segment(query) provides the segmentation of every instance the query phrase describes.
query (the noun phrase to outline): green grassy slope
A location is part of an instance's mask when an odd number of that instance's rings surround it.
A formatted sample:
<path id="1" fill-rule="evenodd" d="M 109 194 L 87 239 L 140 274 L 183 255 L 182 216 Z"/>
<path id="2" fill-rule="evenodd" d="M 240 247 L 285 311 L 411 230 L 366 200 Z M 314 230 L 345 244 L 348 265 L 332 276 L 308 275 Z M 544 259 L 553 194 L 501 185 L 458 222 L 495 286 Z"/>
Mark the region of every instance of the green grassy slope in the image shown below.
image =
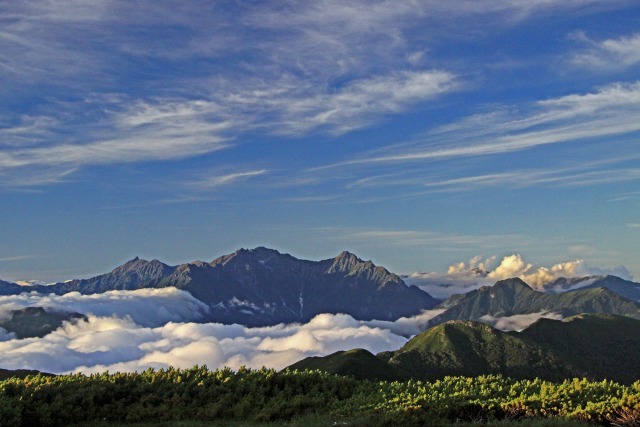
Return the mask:
<path id="1" fill-rule="evenodd" d="M 430 381 L 449 376 L 475 376 L 489 374 L 499 374 L 518 379 L 542 378 L 546 380 L 557 381 L 575 377 L 585 377 L 592 380 L 608 379 L 624 383 L 632 383 L 640 378 L 640 320 L 621 316 L 602 314 L 582 314 L 562 321 L 542 319 L 521 332 L 503 332 L 483 323 L 457 320 L 438 325 L 418 335 L 397 351 L 381 354 L 376 357 L 363 350 L 341 352 L 325 357 L 306 359 L 292 366 L 298 369 L 317 369 L 332 373 L 355 376 L 359 378 L 381 379 L 383 374 L 400 372 L 400 376 Z M 386 369 L 385 365 L 394 369 Z"/>
<path id="2" fill-rule="evenodd" d="M 290 366 L 288 369 L 307 370 L 319 370 L 333 374 L 353 377 L 357 379 L 364 379 L 380 381 L 386 381 L 403 380 L 408 378 L 405 374 L 379 359 L 367 350 L 361 349 L 355 349 L 347 351 L 340 351 L 324 357 L 310 357 L 302 360 Z"/>

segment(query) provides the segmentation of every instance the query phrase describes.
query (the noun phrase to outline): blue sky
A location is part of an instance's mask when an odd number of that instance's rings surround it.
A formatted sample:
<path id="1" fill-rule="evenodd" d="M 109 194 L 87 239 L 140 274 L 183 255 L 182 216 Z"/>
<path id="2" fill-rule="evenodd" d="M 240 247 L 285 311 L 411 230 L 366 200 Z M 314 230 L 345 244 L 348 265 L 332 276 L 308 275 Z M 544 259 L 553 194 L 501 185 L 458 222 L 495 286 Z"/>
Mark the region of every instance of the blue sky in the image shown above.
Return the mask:
<path id="1" fill-rule="evenodd" d="M 639 1 L 559 0 L 442 1 L 198 1 L 63 1 L 0 2 L 0 278 L 56 281 L 105 272 L 136 255 L 175 264 L 199 259 L 209 260 L 242 247 L 268 246 L 307 259 L 329 258 L 346 249 L 397 272 L 446 271 L 447 266 L 479 255 L 486 258 L 520 254 L 530 263 L 547 266 L 574 259 L 605 269 L 623 265 L 638 279 L 640 272 L 640 11 Z"/>

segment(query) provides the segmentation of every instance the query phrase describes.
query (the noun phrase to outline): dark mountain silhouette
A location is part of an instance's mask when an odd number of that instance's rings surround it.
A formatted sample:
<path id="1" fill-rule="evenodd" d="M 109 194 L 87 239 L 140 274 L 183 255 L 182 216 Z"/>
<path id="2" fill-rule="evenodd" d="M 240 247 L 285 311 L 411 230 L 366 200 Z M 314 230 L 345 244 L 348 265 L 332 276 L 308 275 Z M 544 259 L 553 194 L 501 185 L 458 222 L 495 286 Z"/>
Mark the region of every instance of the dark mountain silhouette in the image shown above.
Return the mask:
<path id="1" fill-rule="evenodd" d="M 409 287 L 396 275 L 368 261 L 364 261 L 349 252 L 343 252 L 334 258 L 321 261 L 307 261 L 270 249 L 260 247 L 252 250 L 242 249 L 208 263 L 200 261 L 176 266 L 169 266 L 157 260 L 148 261 L 135 258 L 110 272 L 90 279 L 75 280 L 47 286 L 42 285 L 30 286 L 28 290 L 43 293 L 63 294 L 74 291 L 84 294 L 102 293 L 113 290 L 130 290 L 173 286 L 187 291 L 210 307 L 210 315 L 204 320 L 258 326 L 307 321 L 321 313 L 346 313 L 357 319 L 368 320 L 374 319 L 391 320 L 418 314 L 423 310 L 432 308 L 440 302 L 415 286 Z M 27 289 L 0 286 L 7 293 L 21 293 Z"/>

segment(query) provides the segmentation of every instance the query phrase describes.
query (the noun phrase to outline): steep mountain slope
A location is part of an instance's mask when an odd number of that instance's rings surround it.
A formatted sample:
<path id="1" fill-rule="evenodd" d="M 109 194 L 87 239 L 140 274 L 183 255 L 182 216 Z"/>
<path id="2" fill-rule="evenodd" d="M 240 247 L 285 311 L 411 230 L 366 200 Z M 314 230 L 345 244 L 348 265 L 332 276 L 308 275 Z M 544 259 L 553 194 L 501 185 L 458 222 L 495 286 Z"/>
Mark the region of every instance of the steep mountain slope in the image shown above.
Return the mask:
<path id="1" fill-rule="evenodd" d="M 377 379 L 377 372 L 397 373 L 398 378 L 404 377 L 432 381 L 448 375 L 475 376 L 485 374 L 500 374 L 518 379 L 540 378 L 555 381 L 576 377 L 585 377 L 592 380 L 608 379 L 628 384 L 640 379 L 640 320 L 620 316 L 597 314 L 583 314 L 560 321 L 545 319 L 540 320 L 521 332 L 502 332 L 482 323 L 469 321 L 450 321 L 432 328 L 416 336 L 395 352 L 380 353 L 374 361 L 360 357 L 357 372 L 365 378 Z M 349 351 L 321 358 L 305 359 L 292 367 L 319 369 L 334 373 L 353 375 L 343 366 L 349 358 Z M 385 371 L 379 363 L 385 363 L 394 369 Z"/>
<path id="2" fill-rule="evenodd" d="M 157 260 L 148 261 L 140 259 L 136 257 L 113 270 L 112 272 L 88 279 L 73 280 L 48 286 L 33 286 L 32 289 L 41 292 L 52 292 L 59 295 L 74 291 L 80 292 L 84 294 L 103 293 L 112 290 L 133 290 L 142 288 L 157 287 L 158 282 L 173 273 L 176 267 L 169 266 Z"/>
<path id="3" fill-rule="evenodd" d="M 561 354 L 570 365 L 573 374 L 577 376 L 618 379 L 623 382 L 631 382 L 640 378 L 640 321 L 627 317 L 603 314 L 584 314 L 572 317 L 561 322 L 545 319 L 541 319 L 526 329 L 522 331 L 521 336 L 530 342 L 535 342 L 540 346 L 556 354 Z"/>
<path id="4" fill-rule="evenodd" d="M 625 280 L 615 276 L 606 276 L 597 280 L 590 285 L 589 285 L 581 289 L 594 289 L 599 287 L 606 288 L 628 299 L 638 302 L 640 302 L 640 284 L 630 281 Z"/>
<path id="5" fill-rule="evenodd" d="M 73 291 L 85 294 L 102 293 L 111 290 L 169 287 L 173 286 L 187 291 L 210 306 L 210 316 L 203 320 L 257 326 L 271 325 L 283 322 L 304 322 L 321 313 L 345 313 L 362 320 L 376 319 L 391 320 L 420 313 L 424 309 L 432 308 L 440 302 L 418 288 L 406 286 L 399 276 L 347 252 L 343 252 L 334 258 L 316 262 L 298 259 L 271 249 L 261 247 L 251 250 L 242 249 L 208 263 L 198 261 L 173 267 L 156 260 L 147 261 L 136 258 L 106 274 L 88 279 L 70 281 L 49 286 L 31 286 L 28 291 L 62 294 Z M 19 293 L 25 289 L 1 288 L 10 293 Z"/>
<path id="6" fill-rule="evenodd" d="M 501 317 L 549 311 L 559 313 L 564 317 L 576 315 L 582 313 L 608 313 L 640 318 L 640 304 L 629 300 L 608 289 L 603 288 L 583 289 L 556 294 L 552 294 L 535 291 L 519 278 L 498 281 L 495 285 L 480 288 L 463 295 L 455 295 L 443 303 L 439 308 L 446 308 L 445 312 L 435 317 L 429 322 L 429 326 L 434 326 L 450 320 L 470 320 L 479 321 L 484 316 Z"/>
<path id="7" fill-rule="evenodd" d="M 415 337 L 393 354 L 388 363 L 397 369 L 410 375 L 414 378 L 425 380 L 434 380 L 449 375 L 458 375 L 473 376 L 483 374 L 499 373 L 515 378 L 532 378 L 540 375 L 550 379 L 562 379 L 572 374 L 564 365 L 562 359 L 550 351 L 522 339 L 521 335 L 504 333 L 483 323 L 455 320 L 436 326 Z"/>

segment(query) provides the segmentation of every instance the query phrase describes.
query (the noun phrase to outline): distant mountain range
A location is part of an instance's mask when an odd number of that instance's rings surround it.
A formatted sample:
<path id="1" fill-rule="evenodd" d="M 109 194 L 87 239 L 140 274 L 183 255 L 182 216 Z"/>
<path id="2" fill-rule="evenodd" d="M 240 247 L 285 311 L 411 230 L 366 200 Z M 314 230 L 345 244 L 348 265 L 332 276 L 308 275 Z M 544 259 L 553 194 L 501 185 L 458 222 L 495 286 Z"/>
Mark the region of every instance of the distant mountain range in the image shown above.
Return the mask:
<path id="1" fill-rule="evenodd" d="M 559 278 L 547 285 L 549 289 L 555 292 L 562 292 L 571 290 L 584 289 L 607 288 L 626 298 L 637 302 L 640 301 L 640 283 L 636 283 L 616 276 L 607 275 L 605 276 L 592 276 L 572 278 Z"/>
<path id="2" fill-rule="evenodd" d="M 210 307 L 210 314 L 203 320 L 230 324 L 237 323 L 249 326 L 264 326 L 282 323 L 305 322 L 322 313 L 345 313 L 362 320 L 392 320 L 421 313 L 424 309 L 430 309 L 441 302 L 415 286 L 408 286 L 396 275 L 348 252 L 343 252 L 334 258 L 321 261 L 307 261 L 270 249 L 260 247 L 252 250 L 242 249 L 208 263 L 200 261 L 174 266 L 167 265 L 157 260 L 147 261 L 136 257 L 110 272 L 96 277 L 47 285 L 22 286 L 6 282 L 0 283 L 0 295 L 13 295 L 26 292 L 63 294 L 76 291 L 82 294 L 93 294 L 116 290 L 131 290 L 149 288 L 175 287 L 187 291 Z"/>
<path id="3" fill-rule="evenodd" d="M 463 320 L 484 321 L 488 318 L 501 318 L 510 316 L 546 312 L 557 313 L 563 317 L 571 316 L 583 313 L 603 313 L 627 316 L 640 319 L 640 304 L 630 300 L 607 288 L 588 286 L 578 290 L 555 294 L 536 291 L 531 288 L 521 279 L 515 278 L 496 282 L 493 286 L 486 286 L 464 294 L 454 295 L 437 307 L 447 310 L 429 321 L 428 328 L 452 320 Z M 616 280 L 609 278 L 600 283 L 604 285 L 613 284 L 618 288 L 627 286 L 622 279 Z"/>
<path id="4" fill-rule="evenodd" d="M 397 351 L 380 353 L 376 356 L 363 349 L 335 353 L 329 356 L 307 358 L 292 365 L 288 369 L 318 369 L 336 374 L 353 376 L 360 379 L 381 380 L 404 380 L 409 378 L 430 381 L 449 375 L 476 376 L 486 374 L 500 374 L 518 379 L 540 378 L 552 381 L 558 381 L 575 377 L 596 380 L 608 379 L 628 384 L 640 379 L 640 359 L 637 354 L 640 347 L 640 320 L 620 316 L 601 314 L 583 314 L 560 321 L 545 319 L 539 320 L 521 332 L 503 332 L 483 323 L 456 320 L 447 322 L 431 328 L 413 338 Z"/>
<path id="5" fill-rule="evenodd" d="M 427 328 L 452 320 L 468 320 L 488 322 L 492 319 L 548 312 L 564 317 L 585 313 L 605 313 L 640 318 L 640 284 L 624 280 L 614 276 L 600 276 L 558 279 L 548 286 L 557 292 L 538 292 L 519 279 L 510 279 L 441 301 L 415 286 L 407 286 L 399 276 L 347 252 L 343 252 L 334 258 L 318 261 L 302 260 L 269 248 L 259 247 L 251 250 L 242 249 L 209 262 L 196 261 L 172 267 L 157 260 L 147 261 L 136 257 L 108 273 L 87 279 L 74 280 L 48 285 L 37 284 L 26 286 L 0 281 L 0 295 L 14 295 L 26 292 L 61 295 L 70 292 L 93 294 L 117 290 L 175 287 L 186 291 L 209 306 L 209 313 L 201 320 L 205 322 L 235 323 L 251 326 L 267 326 L 281 323 L 306 322 L 320 313 L 346 313 L 359 320 L 394 320 L 419 314 L 424 310 L 436 307 L 445 311 L 428 322 Z M 23 314 L 23 319 L 36 312 Z"/>

